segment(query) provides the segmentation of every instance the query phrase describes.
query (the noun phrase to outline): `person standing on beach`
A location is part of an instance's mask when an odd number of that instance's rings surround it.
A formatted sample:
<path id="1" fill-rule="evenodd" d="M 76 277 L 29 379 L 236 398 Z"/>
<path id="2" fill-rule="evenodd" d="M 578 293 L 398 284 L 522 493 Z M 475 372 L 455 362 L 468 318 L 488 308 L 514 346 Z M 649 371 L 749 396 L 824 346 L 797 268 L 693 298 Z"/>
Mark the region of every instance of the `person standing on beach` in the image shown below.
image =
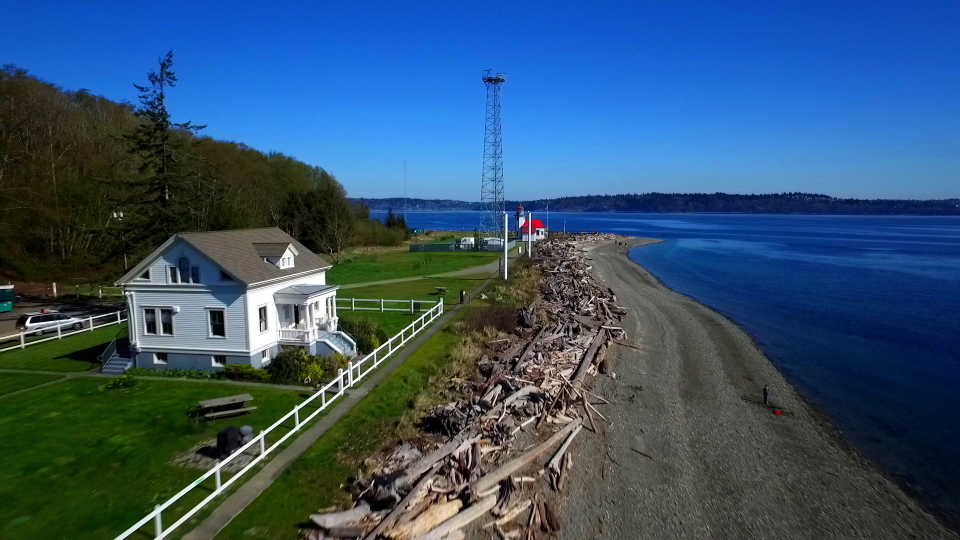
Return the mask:
<path id="1" fill-rule="evenodd" d="M 769 406 L 769 388 L 767 384 L 763 388 L 763 402 L 765 406 Z"/>

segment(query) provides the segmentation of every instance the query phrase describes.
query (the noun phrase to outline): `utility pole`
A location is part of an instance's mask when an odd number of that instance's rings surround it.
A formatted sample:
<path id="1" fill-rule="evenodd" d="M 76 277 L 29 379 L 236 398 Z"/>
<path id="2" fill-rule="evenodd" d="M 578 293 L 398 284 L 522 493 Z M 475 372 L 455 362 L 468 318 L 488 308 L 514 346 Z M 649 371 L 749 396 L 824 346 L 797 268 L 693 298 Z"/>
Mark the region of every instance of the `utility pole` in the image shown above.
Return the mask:
<path id="1" fill-rule="evenodd" d="M 508 268 L 509 264 L 508 257 L 508 246 L 509 216 L 505 213 L 503 214 L 504 220 L 503 247 L 503 274 L 504 280 L 507 280 L 508 274 Z"/>
<path id="2" fill-rule="evenodd" d="M 407 218 L 407 162 L 408 161 L 404 160 L 404 220 L 406 224 Z"/>
<path id="3" fill-rule="evenodd" d="M 533 229 L 532 212 L 528 212 L 527 222 L 528 226 L 528 234 L 527 232 L 528 240 L 528 257 L 532 257 L 532 245 Z"/>

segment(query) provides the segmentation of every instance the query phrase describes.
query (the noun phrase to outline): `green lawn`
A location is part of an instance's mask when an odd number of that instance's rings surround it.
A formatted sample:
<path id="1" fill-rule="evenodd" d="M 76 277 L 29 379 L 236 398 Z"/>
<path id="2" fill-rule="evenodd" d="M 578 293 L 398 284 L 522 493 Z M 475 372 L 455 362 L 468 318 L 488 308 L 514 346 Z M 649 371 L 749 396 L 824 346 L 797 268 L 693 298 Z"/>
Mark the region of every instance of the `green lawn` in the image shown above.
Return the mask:
<path id="1" fill-rule="evenodd" d="M 461 339 L 444 328 L 428 340 L 410 357 L 362 400 L 302 455 L 261 495 L 217 536 L 216 540 L 235 540 L 295 538 L 300 524 L 312 513 L 335 504 L 348 502 L 350 498 L 340 485 L 362 466 L 362 461 L 386 442 L 397 439 L 398 425 L 402 425 L 405 415 L 414 410 L 423 410 L 426 404 L 435 401 L 444 387 L 445 371 L 449 365 L 448 353 Z M 466 314 L 467 308 L 457 316 Z"/>
<path id="2" fill-rule="evenodd" d="M 402 312 L 351 311 L 346 311 L 342 310 L 337 313 L 339 318 L 347 320 L 368 319 L 373 321 L 379 325 L 386 333 L 388 337 L 392 337 L 424 314 L 420 313 L 413 314 Z"/>
<path id="3" fill-rule="evenodd" d="M 59 375 L 39 374 L 1 373 L 0 374 L 0 396 L 5 395 L 20 390 L 33 387 L 41 384 L 62 378 L 63 376 Z"/>
<path id="4" fill-rule="evenodd" d="M 334 284 L 347 284 L 431 275 L 461 270 L 472 267 L 485 265 L 497 259 L 501 254 L 490 252 L 450 252 L 422 253 L 399 251 L 378 254 L 355 255 L 336 265 L 327 272 L 327 282 Z"/>
<path id="5" fill-rule="evenodd" d="M 0 452 L 4 457 L 0 478 L 0 539 L 11 540 L 43 538 L 101 539 L 114 537 L 148 513 L 154 507 L 196 479 L 203 471 L 174 465 L 171 460 L 198 442 L 215 437 L 217 432 L 227 426 L 252 425 L 257 431 L 275 421 L 303 399 L 301 392 L 249 386 L 239 387 L 201 382 L 140 380 L 133 388 L 109 390 L 102 389 L 108 378 L 80 377 L 2 400 Z M 198 425 L 189 421 L 185 412 L 199 401 L 238 393 L 251 393 L 258 409 L 245 417 L 222 419 Z M 186 502 L 194 503 L 209 493 L 205 484 L 192 492 Z M 167 525 L 186 510 L 186 503 L 163 515 Z"/>
<path id="6" fill-rule="evenodd" d="M 441 298 L 436 287 L 446 287 L 446 292 L 443 296 L 446 305 L 459 303 L 459 291 L 463 289 L 469 293 L 481 285 L 491 275 L 486 273 L 480 273 L 465 276 L 429 278 L 411 281 L 344 289 L 338 292 L 338 298 L 393 299 L 411 299 L 436 301 Z M 387 307 L 397 307 L 396 304 Z"/>
<path id="7" fill-rule="evenodd" d="M 0 353 L 0 368 L 13 369 L 25 369 L 68 372 L 84 371 L 99 368 L 98 357 L 112 340 L 119 336 L 126 336 L 126 323 L 119 325 L 112 325 L 98 328 L 90 332 L 84 332 L 66 337 L 60 340 L 53 340 L 16 350 Z"/>

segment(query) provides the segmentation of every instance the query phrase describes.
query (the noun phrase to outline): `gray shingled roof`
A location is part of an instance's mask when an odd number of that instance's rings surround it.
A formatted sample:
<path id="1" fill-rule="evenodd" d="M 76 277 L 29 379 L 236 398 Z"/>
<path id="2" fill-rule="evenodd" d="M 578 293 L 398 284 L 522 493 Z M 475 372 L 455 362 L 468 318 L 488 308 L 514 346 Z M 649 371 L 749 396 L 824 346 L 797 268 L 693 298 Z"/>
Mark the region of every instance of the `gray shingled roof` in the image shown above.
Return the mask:
<path id="1" fill-rule="evenodd" d="M 284 253 L 290 244 L 291 243 L 253 243 L 254 247 L 258 255 L 262 257 L 281 257 Z"/>
<path id="2" fill-rule="evenodd" d="M 270 228 L 233 230 L 224 231 L 180 233 L 176 235 L 202 253 L 239 281 L 248 285 L 332 266 L 327 260 L 309 250 L 290 236 L 278 228 Z M 255 244 L 283 245 L 284 249 L 291 243 L 300 254 L 295 257 L 294 268 L 281 269 L 273 264 L 264 261 Z"/>

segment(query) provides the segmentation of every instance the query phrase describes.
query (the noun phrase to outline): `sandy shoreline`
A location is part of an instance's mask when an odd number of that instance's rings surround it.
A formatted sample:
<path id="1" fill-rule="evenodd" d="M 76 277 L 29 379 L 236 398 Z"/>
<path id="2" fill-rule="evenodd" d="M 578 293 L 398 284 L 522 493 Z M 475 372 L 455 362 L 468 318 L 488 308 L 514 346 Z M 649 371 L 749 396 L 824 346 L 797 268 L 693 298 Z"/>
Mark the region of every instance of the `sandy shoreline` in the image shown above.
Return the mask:
<path id="1" fill-rule="evenodd" d="M 618 294 L 619 303 L 631 311 L 623 323 L 629 339 L 637 347 L 615 347 L 615 381 L 601 376 L 598 389 L 613 402 L 601 410 L 612 423 L 597 436 L 583 437 L 575 450 L 575 467 L 565 501 L 563 538 L 960 538 L 937 522 L 883 474 L 852 451 L 827 422 L 786 381 L 746 333 L 728 319 L 693 300 L 663 286 L 655 277 L 626 257 L 626 247 L 608 243 L 591 249 L 595 275 Z M 761 403 L 763 384 L 770 385 L 773 403 L 786 413 L 778 417 Z M 648 244 L 651 240 L 633 239 L 630 246 Z"/>

